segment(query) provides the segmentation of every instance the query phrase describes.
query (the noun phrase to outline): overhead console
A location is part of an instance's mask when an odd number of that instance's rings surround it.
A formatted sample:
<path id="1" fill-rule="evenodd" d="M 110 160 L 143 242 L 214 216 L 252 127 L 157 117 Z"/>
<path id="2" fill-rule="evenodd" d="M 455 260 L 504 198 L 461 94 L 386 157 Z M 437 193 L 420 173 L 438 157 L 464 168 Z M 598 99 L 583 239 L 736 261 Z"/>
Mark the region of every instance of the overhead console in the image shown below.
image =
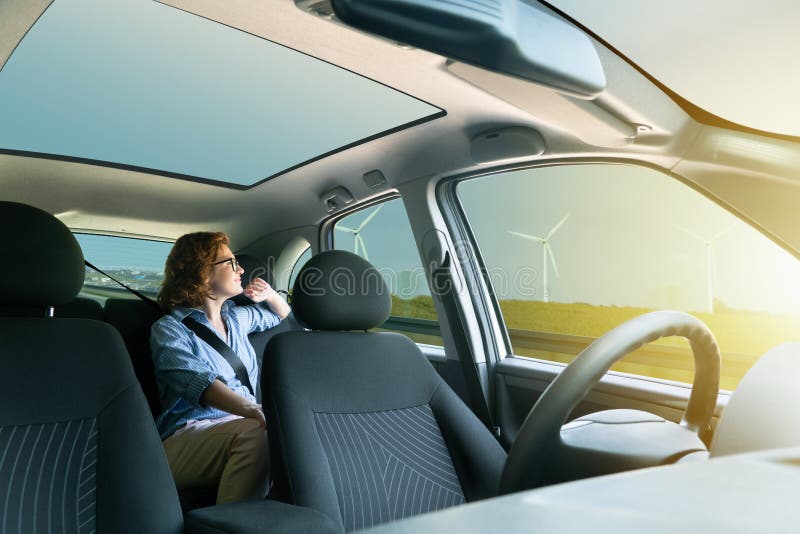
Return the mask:
<path id="1" fill-rule="evenodd" d="M 593 99 L 605 89 L 606 79 L 602 64 L 589 37 L 536 2 L 524 2 L 517 0 L 504 0 L 482 3 L 461 3 L 442 0 L 332 0 L 331 5 L 339 19 L 356 28 L 467 63 L 533 81 L 579 98 Z"/>

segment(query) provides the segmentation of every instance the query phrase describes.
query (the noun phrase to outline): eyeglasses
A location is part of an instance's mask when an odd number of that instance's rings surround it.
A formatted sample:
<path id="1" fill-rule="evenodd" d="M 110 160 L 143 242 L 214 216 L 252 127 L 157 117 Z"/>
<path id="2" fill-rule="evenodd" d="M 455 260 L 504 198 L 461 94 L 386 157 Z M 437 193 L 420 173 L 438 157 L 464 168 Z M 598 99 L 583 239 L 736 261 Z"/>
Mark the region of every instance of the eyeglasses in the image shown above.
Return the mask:
<path id="1" fill-rule="evenodd" d="M 227 259 L 221 260 L 212 264 L 214 266 L 228 262 L 229 262 L 233 271 L 233 272 L 237 272 L 239 268 L 239 264 L 235 256 Z"/>

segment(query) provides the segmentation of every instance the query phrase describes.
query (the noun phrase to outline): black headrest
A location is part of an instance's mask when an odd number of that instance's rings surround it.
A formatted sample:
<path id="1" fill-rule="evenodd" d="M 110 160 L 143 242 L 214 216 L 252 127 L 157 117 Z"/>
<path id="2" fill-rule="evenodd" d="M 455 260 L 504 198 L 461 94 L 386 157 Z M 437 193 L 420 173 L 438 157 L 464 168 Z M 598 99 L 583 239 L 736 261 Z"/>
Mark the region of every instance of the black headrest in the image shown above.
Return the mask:
<path id="1" fill-rule="evenodd" d="M 239 264 L 244 271 L 241 277 L 241 283 L 243 288 L 247 286 L 254 278 L 260 277 L 268 283 L 273 285 L 272 273 L 265 262 L 255 256 L 244 254 L 237 254 L 236 257 Z M 253 301 L 241 294 L 232 298 L 236 305 L 248 305 L 253 304 Z"/>
<path id="2" fill-rule="evenodd" d="M 292 306 L 295 316 L 311 328 L 317 330 L 365 330 L 382 325 L 389 316 L 391 309 L 391 298 L 389 290 L 379 271 L 363 258 L 350 252 L 336 250 L 322 253 L 312 257 L 299 272 L 292 291 Z"/>
<path id="3" fill-rule="evenodd" d="M 5 236 L 3 260 L 0 264 L 0 301 L 6 304 L 57 306 L 72 301 L 81 289 L 85 276 L 84 258 L 79 244 L 69 229 L 53 215 L 34 207 L 14 202 L 0 201 L 0 224 Z"/>

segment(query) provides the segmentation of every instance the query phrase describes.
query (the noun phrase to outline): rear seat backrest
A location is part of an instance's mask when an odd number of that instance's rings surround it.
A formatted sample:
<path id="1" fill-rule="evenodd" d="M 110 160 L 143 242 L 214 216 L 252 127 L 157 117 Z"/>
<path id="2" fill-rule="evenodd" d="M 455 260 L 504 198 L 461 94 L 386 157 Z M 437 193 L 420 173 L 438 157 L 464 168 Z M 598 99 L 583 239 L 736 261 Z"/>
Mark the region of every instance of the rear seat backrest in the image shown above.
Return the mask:
<path id="1" fill-rule="evenodd" d="M 98 320 L 102 321 L 104 317 L 102 306 L 96 301 L 92 299 L 81 297 L 76 297 L 75 299 L 65 304 L 60 305 L 54 309 L 54 316 L 61 318 L 77 318 Z M 36 306 L 6 306 L 0 306 L 0 316 L 31 317 L 42 317 L 46 316 L 46 307 Z"/>
<path id="2" fill-rule="evenodd" d="M 93 319 L 102 321 L 104 317 L 103 309 L 99 302 L 89 298 L 81 297 L 76 297 L 73 301 L 55 308 L 54 313 L 56 317 Z"/>
<path id="3" fill-rule="evenodd" d="M 143 301 L 119 298 L 108 298 L 105 304 L 105 320 L 119 332 L 124 341 L 130 355 L 134 370 L 154 418 L 158 416 L 162 410 L 155 377 L 149 342 L 151 326 L 161 315 L 155 308 Z"/>
<path id="4" fill-rule="evenodd" d="M 276 335 L 283 332 L 303 329 L 302 325 L 290 314 L 279 325 L 268 330 L 249 334 L 248 338 L 255 351 L 259 369 L 263 369 L 262 361 L 266 345 Z M 274 275 L 266 262 L 254 256 L 246 254 L 236 254 L 237 259 L 244 272 L 241 277 L 242 286 L 246 287 L 254 278 L 260 277 L 272 286 L 274 283 Z M 253 305 L 252 301 L 241 293 L 231 299 L 238 306 Z M 262 380 L 259 379 L 256 389 L 256 398 L 259 403 L 262 399 L 261 384 Z"/>

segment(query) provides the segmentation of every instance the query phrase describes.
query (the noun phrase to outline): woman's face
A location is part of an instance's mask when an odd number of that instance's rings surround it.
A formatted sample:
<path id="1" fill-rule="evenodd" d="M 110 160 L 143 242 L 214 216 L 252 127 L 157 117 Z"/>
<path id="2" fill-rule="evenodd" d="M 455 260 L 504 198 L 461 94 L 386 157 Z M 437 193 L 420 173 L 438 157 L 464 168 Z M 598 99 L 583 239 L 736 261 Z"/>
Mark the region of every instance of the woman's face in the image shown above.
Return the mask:
<path id="1" fill-rule="evenodd" d="M 210 284 L 213 295 L 220 299 L 226 299 L 242 293 L 243 289 L 241 283 L 241 275 L 244 271 L 235 261 L 235 257 L 227 245 L 222 245 L 215 261 L 220 262 L 213 266 L 210 278 Z"/>

